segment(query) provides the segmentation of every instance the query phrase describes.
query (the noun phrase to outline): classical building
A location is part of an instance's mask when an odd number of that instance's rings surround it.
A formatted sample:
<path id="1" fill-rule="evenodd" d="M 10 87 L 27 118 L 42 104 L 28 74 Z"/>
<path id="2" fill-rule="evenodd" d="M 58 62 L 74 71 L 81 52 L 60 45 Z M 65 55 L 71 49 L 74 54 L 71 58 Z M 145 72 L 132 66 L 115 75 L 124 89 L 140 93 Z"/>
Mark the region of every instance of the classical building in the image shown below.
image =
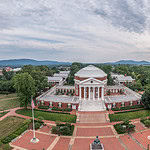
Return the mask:
<path id="1" fill-rule="evenodd" d="M 78 98 L 80 99 L 87 100 L 100 100 L 100 99 L 104 100 L 104 92 L 106 88 L 107 82 L 107 74 L 105 73 L 100 69 L 92 65 L 90 65 L 82 69 L 75 74 L 75 80 L 74 78 L 75 84 L 75 95 L 80 97 Z"/>
<path id="2" fill-rule="evenodd" d="M 76 73 L 74 78 L 75 84 L 76 85 L 72 86 L 58 85 L 52 88 L 51 90 L 37 98 L 39 102 L 39 104 L 45 105 L 49 105 L 50 107 L 69 108 L 75 109 L 79 111 L 103 111 L 107 109 L 109 109 L 136 105 L 140 105 L 141 95 L 124 86 L 123 84 L 112 86 L 107 86 L 107 75 L 105 72 L 98 68 L 92 65 L 90 65 L 84 68 L 83 68 Z M 64 72 L 60 73 L 64 76 Z M 68 73 L 69 72 L 65 72 L 67 75 Z"/>

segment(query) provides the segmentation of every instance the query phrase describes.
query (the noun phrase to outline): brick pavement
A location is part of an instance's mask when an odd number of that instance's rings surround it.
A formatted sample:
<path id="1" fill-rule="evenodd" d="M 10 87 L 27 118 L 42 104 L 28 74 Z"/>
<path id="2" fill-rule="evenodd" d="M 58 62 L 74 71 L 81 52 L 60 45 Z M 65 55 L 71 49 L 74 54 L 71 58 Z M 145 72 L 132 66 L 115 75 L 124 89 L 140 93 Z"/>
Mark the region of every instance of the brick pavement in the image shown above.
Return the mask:
<path id="1" fill-rule="evenodd" d="M 124 149 L 129 150 L 133 149 L 131 150 L 138 149 L 136 150 L 146 149 L 148 144 L 150 143 L 147 138 L 148 135 L 150 135 L 150 129 L 147 129 L 144 125 L 140 123 L 139 119 L 136 119 L 131 122 L 136 125 L 136 129 L 135 133 L 131 134 L 131 136 L 125 135 L 118 135 L 115 130 L 114 132 L 113 124 L 116 124 L 114 123 L 109 123 L 105 116 L 108 112 L 93 112 L 89 113 L 83 112 L 82 113 L 78 112 L 83 115 L 82 116 L 82 121 L 78 123 L 74 123 L 75 127 L 74 133 L 72 137 L 68 137 L 52 135 L 50 131 L 53 124 L 54 126 L 56 122 L 50 121 L 44 121 L 47 125 L 37 131 L 36 132 L 37 137 L 40 139 L 40 143 L 34 144 L 30 143 L 30 141 L 32 137 L 32 133 L 30 130 L 21 137 L 12 143 L 15 149 L 22 150 L 27 149 L 31 149 L 40 150 L 43 148 L 50 150 L 68 150 L 69 146 L 73 150 L 89 150 L 89 144 L 92 143 L 95 138 L 96 135 L 99 135 L 101 141 L 104 145 L 105 150 L 122 150 Z M 21 108 L 14 108 L 16 109 L 11 109 L 9 113 L 2 117 L 1 116 L 0 121 L 8 116 L 17 116 L 22 117 L 27 119 L 32 118 L 26 116 L 20 115 L 15 113 L 16 110 Z M 85 118 L 85 120 L 83 116 L 87 116 Z M 102 116 L 104 117 L 99 117 Z M 89 117 L 90 119 L 87 118 Z M 90 118 L 93 117 L 92 119 Z"/>

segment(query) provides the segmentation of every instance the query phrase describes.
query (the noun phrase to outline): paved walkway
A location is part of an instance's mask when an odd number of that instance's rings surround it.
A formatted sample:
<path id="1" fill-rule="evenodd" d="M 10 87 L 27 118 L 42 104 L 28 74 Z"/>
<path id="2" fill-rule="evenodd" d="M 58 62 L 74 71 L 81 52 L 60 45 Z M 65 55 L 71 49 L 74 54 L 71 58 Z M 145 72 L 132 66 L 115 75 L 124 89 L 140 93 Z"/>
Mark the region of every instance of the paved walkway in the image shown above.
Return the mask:
<path id="1" fill-rule="evenodd" d="M 126 135 L 118 135 L 115 130 L 113 126 L 114 123 L 112 123 L 108 122 L 108 112 L 104 111 L 106 112 L 91 112 L 85 113 L 87 112 L 81 113 L 79 111 L 80 116 L 79 117 L 79 122 L 74 124 L 75 126 L 73 136 L 69 137 L 70 136 L 59 136 L 51 134 L 51 129 L 55 124 L 55 122 L 51 121 L 44 121 L 47 125 L 36 131 L 36 135 L 40 142 L 36 144 L 32 144 L 30 141 L 33 136 L 33 134 L 32 130 L 28 130 L 26 133 L 19 137 L 11 143 L 11 146 L 15 148 L 13 149 L 20 150 L 34 150 L 32 149 L 38 150 L 42 150 L 43 148 L 49 150 L 89 150 L 89 144 L 92 143 L 96 136 L 98 135 L 101 141 L 104 145 L 105 150 L 146 150 L 147 146 L 149 142 L 147 138 L 148 135 L 150 135 L 150 129 L 147 129 L 144 125 L 140 123 L 139 119 L 136 119 L 131 122 L 136 125 L 135 132 L 129 135 L 125 134 Z M 16 110 L 21 108 L 17 108 L 13 109 L 10 109 L 8 113 L 4 116 L 0 118 L 0 120 L 2 120 L 8 116 L 17 116 L 29 119 L 30 117 L 25 116 L 21 115 L 15 113 Z"/>

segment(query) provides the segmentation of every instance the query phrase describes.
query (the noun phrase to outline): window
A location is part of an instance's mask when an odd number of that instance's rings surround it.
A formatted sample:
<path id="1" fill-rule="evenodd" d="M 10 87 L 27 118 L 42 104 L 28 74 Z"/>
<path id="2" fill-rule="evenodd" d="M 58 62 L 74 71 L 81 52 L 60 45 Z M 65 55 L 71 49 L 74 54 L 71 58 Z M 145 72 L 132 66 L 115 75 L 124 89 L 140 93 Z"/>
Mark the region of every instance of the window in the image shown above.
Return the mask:
<path id="1" fill-rule="evenodd" d="M 138 102 L 138 105 L 140 105 L 141 101 L 140 103 L 140 99 Z"/>
<path id="2" fill-rule="evenodd" d="M 59 107 L 61 107 L 61 103 L 59 101 Z"/>
<path id="3" fill-rule="evenodd" d="M 68 108 L 71 108 L 71 104 L 68 104 Z"/>
<path id="4" fill-rule="evenodd" d="M 126 106 L 125 105 L 124 101 L 123 103 L 122 101 L 122 107 Z"/>
<path id="5" fill-rule="evenodd" d="M 116 106 L 116 103 L 113 103 L 113 108 L 117 107 Z"/>
<path id="6" fill-rule="evenodd" d="M 93 83 L 93 81 L 90 82 Z"/>
<path id="7" fill-rule="evenodd" d="M 52 106 L 52 102 L 50 102 L 50 106 Z"/>

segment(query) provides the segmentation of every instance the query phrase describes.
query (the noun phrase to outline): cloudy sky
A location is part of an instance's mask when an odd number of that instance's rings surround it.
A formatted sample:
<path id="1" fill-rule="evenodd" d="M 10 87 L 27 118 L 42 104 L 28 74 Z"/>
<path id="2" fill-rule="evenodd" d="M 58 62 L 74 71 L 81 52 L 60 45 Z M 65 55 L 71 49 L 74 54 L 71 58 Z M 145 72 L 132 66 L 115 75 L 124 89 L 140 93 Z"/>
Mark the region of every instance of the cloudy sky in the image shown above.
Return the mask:
<path id="1" fill-rule="evenodd" d="M 89 62 L 99 62 L 116 61 L 122 59 L 147 60 L 150 61 L 150 0 L 0 0 L 0 59 L 29 58 L 40 60 L 48 60 L 67 61 L 74 62 L 72 61 Z"/>

